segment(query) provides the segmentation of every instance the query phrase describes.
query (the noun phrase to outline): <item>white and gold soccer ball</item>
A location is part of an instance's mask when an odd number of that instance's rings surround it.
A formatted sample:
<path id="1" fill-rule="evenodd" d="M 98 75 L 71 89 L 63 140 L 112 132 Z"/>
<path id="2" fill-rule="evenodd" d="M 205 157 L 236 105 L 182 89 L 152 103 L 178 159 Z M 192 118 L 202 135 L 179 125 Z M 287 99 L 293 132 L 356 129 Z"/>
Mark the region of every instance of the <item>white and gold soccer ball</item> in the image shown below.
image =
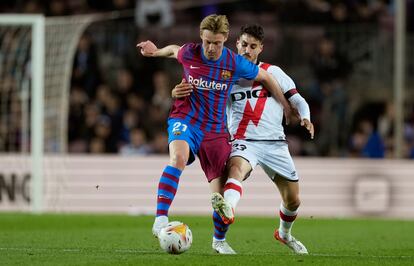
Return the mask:
<path id="1" fill-rule="evenodd" d="M 168 253 L 173 254 L 180 254 L 186 251 L 191 247 L 192 241 L 192 233 L 189 227 L 185 224 L 181 222 L 177 221 L 169 222 L 166 227 L 162 228 L 158 236 L 159 242 L 162 249 Z"/>

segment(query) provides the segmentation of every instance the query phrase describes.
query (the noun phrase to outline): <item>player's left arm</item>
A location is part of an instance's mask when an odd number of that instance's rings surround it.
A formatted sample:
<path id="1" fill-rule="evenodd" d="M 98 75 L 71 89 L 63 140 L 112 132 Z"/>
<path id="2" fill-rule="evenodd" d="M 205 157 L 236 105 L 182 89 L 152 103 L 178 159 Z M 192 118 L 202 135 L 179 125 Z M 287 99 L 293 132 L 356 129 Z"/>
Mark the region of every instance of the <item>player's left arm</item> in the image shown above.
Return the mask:
<path id="1" fill-rule="evenodd" d="M 288 102 L 284 96 L 282 89 L 278 81 L 270 74 L 265 70 L 259 67 L 259 71 L 255 79 L 257 81 L 263 84 L 271 93 L 276 100 L 283 106 L 285 118 L 286 118 L 286 124 L 289 124 L 289 118 L 291 114 L 291 108 Z"/>
<path id="2" fill-rule="evenodd" d="M 304 98 L 298 93 L 297 92 L 295 93 L 289 97 L 289 100 L 292 104 L 297 110 L 299 114 L 301 121 L 301 126 L 304 126 L 308 131 L 312 140 L 314 137 L 314 127 L 312 121 L 311 123 L 310 114 L 310 109 L 308 104 Z M 295 89 L 291 89 L 295 91 L 297 90 Z M 285 94 L 285 95 L 289 93 L 289 91 Z"/>
<path id="3" fill-rule="evenodd" d="M 278 81 L 280 85 L 285 98 L 291 103 L 294 108 L 293 109 L 294 116 L 300 118 L 300 124 L 305 127 L 309 131 L 310 136 L 312 140 L 314 136 L 314 127 L 311 122 L 310 115 L 310 110 L 309 106 L 306 101 L 299 93 L 296 88 L 294 81 L 280 68 L 275 66 L 270 66 L 267 71 Z"/>

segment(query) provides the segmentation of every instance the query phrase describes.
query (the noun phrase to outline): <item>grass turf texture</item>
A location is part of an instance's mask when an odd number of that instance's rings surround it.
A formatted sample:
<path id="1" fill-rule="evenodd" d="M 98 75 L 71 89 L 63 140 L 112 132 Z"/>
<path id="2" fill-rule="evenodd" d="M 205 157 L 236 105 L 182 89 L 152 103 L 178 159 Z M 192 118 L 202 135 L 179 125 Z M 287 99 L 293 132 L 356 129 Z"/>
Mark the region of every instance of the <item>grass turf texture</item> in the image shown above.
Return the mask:
<path id="1" fill-rule="evenodd" d="M 228 256 L 215 254 L 211 249 L 212 225 L 210 217 L 171 216 L 170 220 L 176 220 L 188 223 L 193 233 L 193 245 L 189 251 L 180 255 L 171 255 L 164 253 L 151 233 L 153 218 L 148 216 L 70 215 L 34 215 L 1 213 L 0 218 L 0 265 L 233 265 L 286 265 L 290 264 L 303 265 L 414 265 L 414 221 L 377 220 L 373 219 L 360 220 L 348 219 L 297 219 L 293 231 L 294 235 L 304 243 L 310 252 L 309 256 L 293 255 L 290 250 L 273 239 L 273 231 L 279 220 L 269 218 L 239 217 L 230 229 L 226 239 L 239 254 Z"/>

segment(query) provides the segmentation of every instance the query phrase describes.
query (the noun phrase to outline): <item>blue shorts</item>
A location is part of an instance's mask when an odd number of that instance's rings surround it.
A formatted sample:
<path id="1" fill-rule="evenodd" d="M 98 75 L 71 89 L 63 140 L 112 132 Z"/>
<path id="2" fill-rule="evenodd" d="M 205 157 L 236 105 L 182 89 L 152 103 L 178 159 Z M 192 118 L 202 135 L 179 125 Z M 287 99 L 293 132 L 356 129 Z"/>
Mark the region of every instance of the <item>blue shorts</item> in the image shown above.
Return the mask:
<path id="1" fill-rule="evenodd" d="M 190 165 L 195 160 L 195 156 L 198 152 L 202 141 L 205 134 L 198 128 L 182 119 L 176 118 L 169 118 L 168 121 L 168 144 L 175 140 L 182 140 L 186 141 L 189 145 L 190 149 L 190 155 L 188 160 L 187 165 Z"/>
<path id="2" fill-rule="evenodd" d="M 201 167 L 205 174 L 208 181 L 209 182 L 216 178 L 225 176 L 225 170 L 226 162 L 231 151 L 231 146 L 229 143 L 229 137 L 228 133 L 218 133 L 206 132 L 184 121 L 184 119 L 170 118 L 168 121 L 168 137 L 169 135 L 168 144 L 175 140 L 183 140 L 187 142 L 190 148 L 190 154 L 187 165 L 191 164 L 195 159 L 196 154 L 199 158 Z"/>

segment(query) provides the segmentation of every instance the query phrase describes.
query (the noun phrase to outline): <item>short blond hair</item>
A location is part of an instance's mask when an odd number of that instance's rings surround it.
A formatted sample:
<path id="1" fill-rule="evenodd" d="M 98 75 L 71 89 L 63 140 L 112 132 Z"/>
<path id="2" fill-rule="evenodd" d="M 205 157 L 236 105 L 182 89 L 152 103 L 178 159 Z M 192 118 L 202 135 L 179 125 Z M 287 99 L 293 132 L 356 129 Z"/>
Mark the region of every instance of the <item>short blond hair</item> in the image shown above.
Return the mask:
<path id="1" fill-rule="evenodd" d="M 215 34 L 219 34 L 228 35 L 229 31 L 229 23 L 227 18 L 226 15 L 221 15 L 213 14 L 206 17 L 201 21 L 200 26 L 200 35 L 203 31 L 204 30 L 208 30 L 214 33 Z"/>

